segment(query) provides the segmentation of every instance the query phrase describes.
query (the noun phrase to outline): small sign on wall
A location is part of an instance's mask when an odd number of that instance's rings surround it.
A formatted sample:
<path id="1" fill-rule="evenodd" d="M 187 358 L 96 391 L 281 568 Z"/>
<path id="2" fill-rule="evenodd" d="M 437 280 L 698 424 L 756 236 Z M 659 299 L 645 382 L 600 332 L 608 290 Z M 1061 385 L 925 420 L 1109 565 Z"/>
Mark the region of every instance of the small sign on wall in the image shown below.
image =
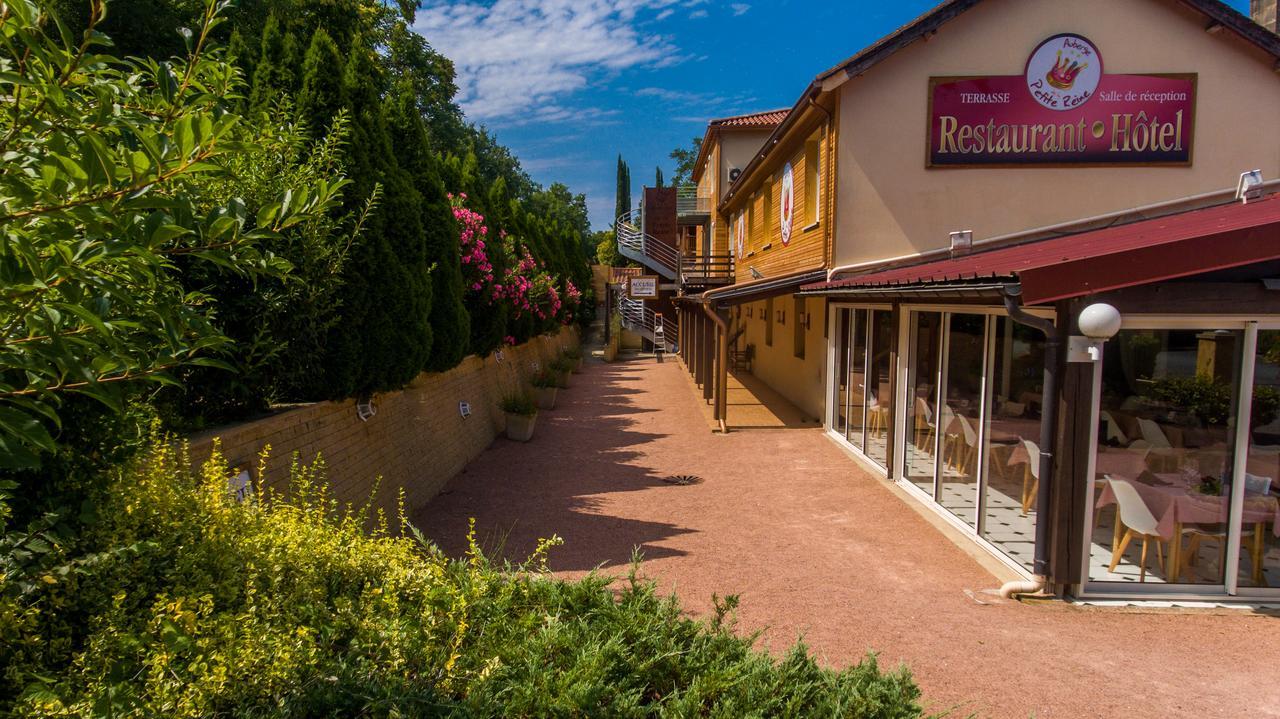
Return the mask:
<path id="1" fill-rule="evenodd" d="M 658 286 L 659 280 L 656 275 L 644 275 L 631 277 L 628 283 L 628 296 L 633 299 L 654 299 L 658 297 Z"/>

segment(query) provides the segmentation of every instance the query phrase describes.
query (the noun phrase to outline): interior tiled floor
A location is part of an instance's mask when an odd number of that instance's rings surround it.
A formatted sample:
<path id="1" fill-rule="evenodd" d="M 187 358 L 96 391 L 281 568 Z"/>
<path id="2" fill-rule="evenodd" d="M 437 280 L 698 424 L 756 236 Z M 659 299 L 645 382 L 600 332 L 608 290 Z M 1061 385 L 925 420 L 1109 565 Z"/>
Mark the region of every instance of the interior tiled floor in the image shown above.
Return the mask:
<path id="1" fill-rule="evenodd" d="M 1140 579 L 1139 563 L 1141 556 L 1141 543 L 1132 541 L 1114 572 L 1109 571 L 1114 533 L 1115 506 L 1107 506 L 1097 511 L 1090 552 L 1090 578 L 1095 581 L 1138 583 Z M 1179 584 L 1220 584 L 1222 580 L 1221 561 L 1222 549 L 1218 543 L 1206 541 L 1202 543 L 1192 564 L 1190 576 L 1183 574 Z M 1265 584 L 1270 587 L 1280 587 L 1280 544 L 1275 537 L 1268 537 L 1263 563 Z M 1150 548 L 1145 583 L 1167 584 L 1167 573 L 1154 556 L 1154 548 Z M 1247 563 L 1252 561 L 1245 547 L 1241 548 L 1240 586 L 1250 586 L 1252 582 Z"/>

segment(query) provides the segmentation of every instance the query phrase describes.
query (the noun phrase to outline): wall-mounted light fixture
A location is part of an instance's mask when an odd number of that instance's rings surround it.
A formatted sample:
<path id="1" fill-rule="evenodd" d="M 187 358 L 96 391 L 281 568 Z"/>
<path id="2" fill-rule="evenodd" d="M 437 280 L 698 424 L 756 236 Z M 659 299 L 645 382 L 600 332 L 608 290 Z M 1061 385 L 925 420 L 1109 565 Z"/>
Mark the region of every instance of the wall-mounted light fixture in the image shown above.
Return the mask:
<path id="1" fill-rule="evenodd" d="M 371 398 L 364 398 L 357 401 L 356 407 L 357 411 L 357 415 L 360 420 L 366 422 L 371 418 L 376 415 L 377 410 Z"/>
<path id="2" fill-rule="evenodd" d="M 1255 169 L 1241 174 L 1238 182 L 1236 198 L 1243 203 L 1261 198 L 1263 191 L 1263 178 L 1261 169 Z"/>
<path id="3" fill-rule="evenodd" d="M 1116 308 L 1106 303 L 1096 303 L 1083 308 L 1077 320 L 1082 336 L 1074 335 L 1069 338 L 1068 362 L 1088 363 L 1099 362 L 1102 358 L 1103 344 L 1120 330 L 1122 323 L 1122 317 Z"/>
<path id="4" fill-rule="evenodd" d="M 246 502 L 252 493 L 251 475 L 247 468 L 240 467 L 235 475 L 228 478 L 228 494 L 236 502 Z"/>
<path id="5" fill-rule="evenodd" d="M 500 349 L 495 352 L 495 358 L 496 362 L 501 363 L 505 360 L 505 354 L 503 350 Z"/>
<path id="6" fill-rule="evenodd" d="M 464 419 L 468 418 L 471 414 L 471 408 L 469 402 L 465 401 L 459 401 L 459 410 L 460 416 Z"/>

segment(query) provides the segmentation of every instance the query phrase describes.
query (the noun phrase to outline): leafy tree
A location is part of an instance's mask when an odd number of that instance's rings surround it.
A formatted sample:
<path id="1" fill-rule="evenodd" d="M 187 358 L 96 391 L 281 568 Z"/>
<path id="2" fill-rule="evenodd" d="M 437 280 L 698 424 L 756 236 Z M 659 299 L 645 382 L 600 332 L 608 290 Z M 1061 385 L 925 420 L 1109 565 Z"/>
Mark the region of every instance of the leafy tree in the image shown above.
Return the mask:
<path id="1" fill-rule="evenodd" d="M 120 61 L 97 53 L 105 41 L 93 29 L 103 16 L 103 5 L 94 2 L 83 39 L 77 44 L 46 32 L 59 26 L 52 14 L 29 0 L 19 0 L 0 7 L 0 22 L 6 41 L 0 48 L 0 92 L 5 97 L 0 122 L 8 129 L 0 140 L 0 230 L 7 240 L 0 246 L 0 452 L 0 466 L 30 467 L 59 446 L 60 408 L 70 396 L 86 396 L 120 412 L 127 392 L 141 382 L 172 383 L 172 372 L 188 365 L 225 365 L 215 355 L 229 344 L 215 324 L 216 305 L 207 294 L 183 286 L 184 269 L 211 264 L 250 278 L 288 270 L 270 248 L 283 232 L 332 209 L 344 181 L 326 180 L 295 188 L 252 214 L 239 196 L 210 204 L 194 193 L 201 177 L 226 172 L 228 160 L 246 149 L 244 127 L 224 99 L 236 97 L 236 72 L 206 46 L 226 3 L 209 4 L 198 33 L 185 33 L 185 56 L 168 61 Z"/>
<path id="2" fill-rule="evenodd" d="M 677 148 L 671 151 L 669 157 L 676 162 L 676 171 L 672 178 L 672 185 L 677 186 L 691 183 L 696 162 L 701 150 L 702 137 L 694 137 L 689 148 Z"/>
<path id="3" fill-rule="evenodd" d="M 597 263 L 605 266 L 612 267 L 622 266 L 623 259 L 618 251 L 615 233 L 611 229 L 594 233 L 597 240 L 595 255 Z"/>

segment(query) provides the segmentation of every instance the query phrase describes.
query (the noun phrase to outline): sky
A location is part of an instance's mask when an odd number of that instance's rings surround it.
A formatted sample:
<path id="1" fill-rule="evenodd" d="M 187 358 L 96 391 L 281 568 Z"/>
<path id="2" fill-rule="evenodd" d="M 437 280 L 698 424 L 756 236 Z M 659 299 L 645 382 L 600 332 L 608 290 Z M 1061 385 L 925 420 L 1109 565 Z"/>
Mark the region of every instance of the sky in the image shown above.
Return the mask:
<path id="1" fill-rule="evenodd" d="M 653 186 L 656 166 L 670 179 L 675 167 L 668 153 L 702 135 L 709 119 L 737 114 L 790 107 L 813 78 L 937 4 L 935 0 L 747 0 L 739 3 L 704 0 L 427 0 L 418 12 L 413 26 L 437 50 L 453 60 L 458 76 L 458 101 L 469 120 L 487 127 L 519 157 L 526 172 L 545 186 L 557 181 L 586 196 L 594 230 L 605 229 L 614 221 L 616 158 L 620 153 L 631 167 L 633 201 L 638 202 L 641 185 Z M 1231 0 L 1227 3 L 1247 14 L 1249 0 Z"/>

